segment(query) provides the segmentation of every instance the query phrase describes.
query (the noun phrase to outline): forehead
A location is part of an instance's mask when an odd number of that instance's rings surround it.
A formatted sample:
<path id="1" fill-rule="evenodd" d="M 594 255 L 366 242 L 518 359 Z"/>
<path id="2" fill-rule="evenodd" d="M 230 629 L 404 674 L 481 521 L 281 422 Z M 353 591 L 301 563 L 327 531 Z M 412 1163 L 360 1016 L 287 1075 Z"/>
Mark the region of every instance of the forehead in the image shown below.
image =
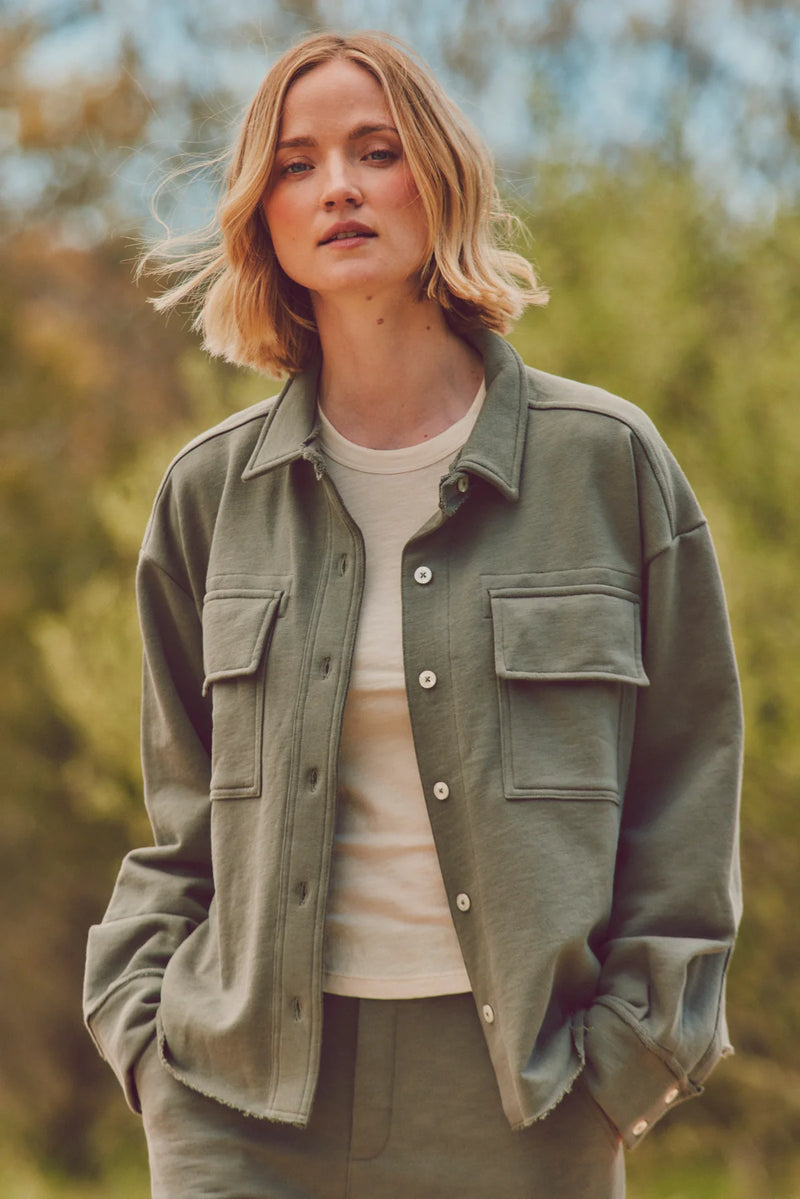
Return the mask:
<path id="1" fill-rule="evenodd" d="M 381 122 L 392 123 L 390 112 L 383 89 L 376 79 L 366 68 L 345 59 L 336 59 L 318 65 L 303 74 L 290 85 L 284 101 L 280 124 L 282 137 L 308 132 L 300 126 L 340 123 L 349 124 L 380 118 Z"/>

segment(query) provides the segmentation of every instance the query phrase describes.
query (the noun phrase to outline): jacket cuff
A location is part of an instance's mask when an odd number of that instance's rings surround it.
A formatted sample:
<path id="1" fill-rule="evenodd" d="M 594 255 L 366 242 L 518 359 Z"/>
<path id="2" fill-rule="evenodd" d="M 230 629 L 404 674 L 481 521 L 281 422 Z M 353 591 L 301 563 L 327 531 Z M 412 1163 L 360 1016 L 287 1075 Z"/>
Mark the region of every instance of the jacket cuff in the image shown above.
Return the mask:
<path id="1" fill-rule="evenodd" d="M 134 1077 L 134 1069 L 141 1055 L 156 1035 L 156 1016 L 160 999 L 162 972 L 148 972 L 131 976 L 109 992 L 94 1009 L 86 1014 L 86 1025 L 101 1056 L 110 1064 L 122 1087 L 128 1104 L 134 1112 L 140 1113 L 141 1109 Z"/>
<path id="2" fill-rule="evenodd" d="M 586 1013 L 584 1030 L 586 1058 L 584 1077 L 588 1090 L 619 1132 L 626 1147 L 634 1148 L 665 1113 L 683 1101 L 701 1093 L 702 1089 L 691 1081 L 676 1060 L 649 1040 L 604 1000 L 600 1000 Z"/>

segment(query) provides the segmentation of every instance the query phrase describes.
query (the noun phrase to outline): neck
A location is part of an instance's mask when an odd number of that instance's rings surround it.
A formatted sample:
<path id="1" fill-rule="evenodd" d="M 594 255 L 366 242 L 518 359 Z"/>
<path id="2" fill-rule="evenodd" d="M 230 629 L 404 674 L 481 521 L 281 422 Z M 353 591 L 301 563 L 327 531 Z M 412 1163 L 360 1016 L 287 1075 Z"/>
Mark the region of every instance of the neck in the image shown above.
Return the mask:
<path id="1" fill-rule="evenodd" d="M 319 385 L 320 405 L 337 430 L 350 440 L 375 449 L 390 449 L 419 443 L 442 432 L 466 413 L 476 393 L 483 373 L 482 361 L 474 349 L 450 329 L 438 304 L 428 300 L 389 300 L 378 294 L 361 296 L 346 304 L 315 301 L 315 312 L 322 349 L 322 367 Z"/>

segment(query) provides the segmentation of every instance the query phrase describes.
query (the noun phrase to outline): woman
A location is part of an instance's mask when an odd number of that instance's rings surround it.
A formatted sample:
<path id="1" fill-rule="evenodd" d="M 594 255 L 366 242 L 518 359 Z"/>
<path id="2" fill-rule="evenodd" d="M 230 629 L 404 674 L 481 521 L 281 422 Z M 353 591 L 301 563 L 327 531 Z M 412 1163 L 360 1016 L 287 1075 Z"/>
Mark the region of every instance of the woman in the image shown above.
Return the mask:
<path id="1" fill-rule="evenodd" d="M 211 352 L 290 378 L 280 397 L 236 415 L 189 445 L 167 471 L 144 541 L 137 582 L 144 644 L 143 763 L 155 844 L 127 855 L 105 920 L 91 931 L 86 984 L 86 1022 L 146 1124 L 155 1196 L 616 1198 L 624 1194 L 622 1155 L 672 1106 L 695 1093 L 727 1045 L 722 985 L 740 906 L 735 847 L 741 712 L 726 613 L 707 525 L 678 467 L 643 413 L 605 392 L 526 368 L 497 332 L 543 296 L 526 262 L 496 244 L 498 206 L 487 155 L 425 70 L 390 37 L 313 35 L 281 58 L 262 84 L 243 123 L 220 213 L 220 247 L 181 262 L 190 278 L 159 301 L 164 308 L 204 287 L 201 323 Z"/>

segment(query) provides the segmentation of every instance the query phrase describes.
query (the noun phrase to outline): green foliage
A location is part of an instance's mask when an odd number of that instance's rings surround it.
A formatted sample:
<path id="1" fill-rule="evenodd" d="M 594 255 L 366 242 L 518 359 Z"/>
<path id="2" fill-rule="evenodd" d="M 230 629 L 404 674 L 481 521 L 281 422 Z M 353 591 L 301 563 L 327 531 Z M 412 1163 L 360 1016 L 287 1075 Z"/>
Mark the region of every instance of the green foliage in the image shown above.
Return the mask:
<path id="1" fill-rule="evenodd" d="M 735 1159 L 737 1146 L 745 1196 L 772 1185 L 800 1139 L 800 1057 L 795 1030 L 799 972 L 794 915 L 800 895 L 794 827 L 800 782 L 800 693 L 795 683 L 800 664 L 800 622 L 797 618 L 797 586 L 800 570 L 800 417 L 795 400 L 795 381 L 800 373 L 800 344 L 796 336 L 800 295 L 800 212 L 785 211 L 766 229 L 735 224 L 688 179 L 647 156 L 626 175 L 599 171 L 582 192 L 565 195 L 557 175 L 541 179 L 542 204 L 531 219 L 540 271 L 553 293 L 550 308 L 527 317 L 513 338 L 525 357 L 545 369 L 599 384 L 638 403 L 653 417 L 685 468 L 711 521 L 725 579 L 743 683 L 747 730 L 743 830 L 746 915 L 730 981 L 729 1018 L 738 1055 L 719 1070 L 701 1107 L 712 1118 L 705 1139 Z"/>
<path id="2" fill-rule="evenodd" d="M 141 1199 L 150 1194 L 145 1144 L 143 1132 L 132 1138 L 130 1125 L 124 1143 L 118 1133 L 108 1141 L 101 1157 L 101 1163 L 91 1176 L 74 1177 L 49 1167 L 46 1163 L 38 1162 L 20 1151 L 18 1147 L 7 1147 L 0 1155 L 0 1191 L 5 1199 L 110 1199 Z"/>
<path id="3" fill-rule="evenodd" d="M 58 612 L 84 584 L 113 561 L 115 552 L 86 497 L 96 479 L 119 468 L 136 443 L 160 427 L 163 412 L 184 413 L 184 398 L 174 367 L 177 339 L 148 313 L 119 264 L 121 246 L 107 246 L 92 254 L 64 251 L 42 232 L 4 243 L 0 276 L 0 353 L 3 365 L 3 399 L 0 416 L 0 645 L 0 771 L 7 785 L 0 842 L 0 902 L 5 981 L 0 998 L 0 1116 L 5 1134 L 75 1171 L 87 1166 L 86 1132 L 108 1093 L 104 1068 L 87 1053 L 79 1012 L 85 926 L 101 912 L 113 879 L 113 863 L 125 849 L 125 830 L 111 822 L 88 826 L 74 805 L 64 775 L 81 739 L 81 729 L 59 711 L 31 629 L 45 613 Z"/>
<path id="4" fill-rule="evenodd" d="M 91 1129 L 114 1091 L 112 1079 L 87 1042 L 79 1008 L 87 926 L 101 917 L 122 853 L 143 829 L 136 749 L 139 655 L 132 615 L 131 576 L 137 545 L 158 475 L 189 424 L 206 423 L 242 400 L 249 384 L 233 379 L 230 372 L 198 369 L 199 354 L 183 331 L 158 319 L 131 284 L 125 246 L 108 244 L 91 252 L 65 250 L 43 231 L 0 245 L 0 352 L 3 374 L 0 438 L 0 769 L 7 785 L 0 842 L 0 922 L 6 982 L 0 993 L 0 1115 L 4 1137 L 33 1149 L 43 1160 L 80 1174 L 92 1163 Z M 138 485 L 133 463 L 142 445 L 158 458 Z M 141 513 L 130 515 L 136 485 L 141 492 Z"/>
<path id="5" fill-rule="evenodd" d="M 232 374 L 209 364 L 195 351 L 187 351 L 180 356 L 178 370 L 195 417 L 190 424 L 180 423 L 168 433 L 143 443 L 133 458 L 118 471 L 100 480 L 92 491 L 91 507 L 113 555 L 112 562 L 71 592 L 62 611 L 43 613 L 31 626 L 54 701 L 66 722 L 77 734 L 76 750 L 64 764 L 61 777 L 75 811 L 88 821 L 100 818 L 122 821 L 132 841 L 148 838 L 149 830 L 141 800 L 138 706 L 141 653 L 133 587 L 135 565 L 147 517 L 161 477 L 172 456 L 196 431 L 270 393 L 274 386 L 253 376 Z"/>
<path id="6" fill-rule="evenodd" d="M 6 1137 L 27 1146 L 39 1160 L 78 1176 L 107 1165 L 102 1145 L 118 1147 L 134 1126 L 80 1025 L 79 996 L 86 927 L 102 914 L 122 852 L 145 833 L 138 762 L 139 649 L 132 586 L 137 549 L 159 479 L 173 452 L 192 434 L 269 393 L 271 384 L 209 362 L 180 329 L 154 318 L 130 282 L 123 246 L 69 252 L 41 236 L 9 240 L 0 249 L 0 348 L 4 363 L 0 467 L 0 768 L 9 784 L 0 834 L 0 906 L 5 965 L 15 985 L 0 992 L 0 1112 Z M 799 368 L 800 212 L 787 208 L 768 226 L 737 224 L 685 174 L 644 153 L 610 170 L 584 169 L 578 190 L 574 171 L 555 166 L 538 171 L 535 210 L 525 214 L 552 304 L 522 321 L 513 338 L 527 360 L 547 370 L 603 385 L 641 405 L 654 418 L 688 473 L 710 518 L 721 559 L 743 678 L 748 735 L 743 828 L 747 913 L 732 970 L 729 1016 L 738 1054 L 715 1074 L 702 1101 L 671 1116 L 630 1160 L 633 1199 L 744 1199 L 758 1193 L 783 1198 L 800 1192 L 800 1060 L 794 1027 L 800 970 L 793 919 L 800 901 L 794 828 L 800 781 L 800 631 L 796 597 L 800 551 L 800 416 L 793 395 Z M 121 1175 L 97 1184 L 48 1181 L 19 1159 L 0 1169 L 0 1190 L 9 1195 L 134 1194 Z"/>

